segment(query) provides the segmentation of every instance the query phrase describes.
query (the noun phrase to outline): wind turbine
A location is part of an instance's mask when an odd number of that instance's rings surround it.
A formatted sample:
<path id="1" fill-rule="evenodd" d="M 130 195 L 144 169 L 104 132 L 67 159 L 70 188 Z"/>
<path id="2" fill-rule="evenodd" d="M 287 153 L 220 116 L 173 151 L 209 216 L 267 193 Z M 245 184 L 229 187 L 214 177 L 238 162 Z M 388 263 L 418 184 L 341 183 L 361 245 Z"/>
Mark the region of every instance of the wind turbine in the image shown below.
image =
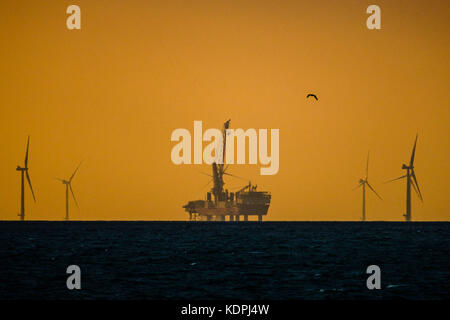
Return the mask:
<path id="1" fill-rule="evenodd" d="M 69 219 L 69 188 L 71 192 L 75 203 L 78 208 L 78 204 L 71 185 L 72 179 L 73 179 L 81 164 L 82 163 L 80 163 L 73 173 L 69 180 L 59 179 L 61 178 L 55 178 L 58 180 L 62 182 L 66 187 L 66 213 L 65 220 L 68 221 Z"/>
<path id="2" fill-rule="evenodd" d="M 404 215 L 406 221 L 411 221 L 411 184 L 415 191 L 421 201 L 423 202 L 423 198 L 420 190 L 414 170 L 414 163 L 415 153 L 418 136 L 416 133 L 416 136 L 411 156 L 409 166 L 403 164 L 401 169 L 406 170 L 406 174 L 402 176 L 392 180 L 386 182 L 390 182 L 401 179 L 406 178 L 406 212 Z"/>
<path id="3" fill-rule="evenodd" d="M 21 210 L 19 216 L 21 217 L 21 221 L 23 221 L 25 217 L 25 209 L 24 184 L 25 184 L 24 180 L 24 176 L 26 176 L 34 201 L 36 202 L 35 196 L 34 193 L 28 171 L 28 161 L 29 147 L 29 143 L 30 137 L 28 136 L 26 152 L 24 164 L 24 167 L 17 166 L 16 171 L 20 171 L 21 173 Z"/>
<path id="4" fill-rule="evenodd" d="M 381 200 L 383 199 L 378 195 L 378 194 L 372 187 L 369 183 L 368 180 L 368 174 L 369 158 L 369 154 L 368 152 L 367 160 L 366 171 L 366 175 L 365 179 L 361 178 L 360 177 L 359 184 L 355 189 L 356 189 L 362 186 L 363 193 L 362 210 L 362 221 L 365 221 L 366 219 L 366 186 L 370 188 L 370 190 L 374 192 L 377 197 Z"/>

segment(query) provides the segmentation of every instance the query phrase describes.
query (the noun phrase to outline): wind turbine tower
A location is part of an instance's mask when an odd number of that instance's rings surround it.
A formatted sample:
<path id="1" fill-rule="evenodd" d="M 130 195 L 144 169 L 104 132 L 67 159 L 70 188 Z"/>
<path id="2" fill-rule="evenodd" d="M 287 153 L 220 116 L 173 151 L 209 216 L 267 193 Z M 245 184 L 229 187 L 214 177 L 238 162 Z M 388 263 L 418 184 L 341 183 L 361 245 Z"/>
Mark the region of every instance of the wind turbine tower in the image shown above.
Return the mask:
<path id="1" fill-rule="evenodd" d="M 411 210 L 411 185 L 422 202 L 423 202 L 423 198 L 418 184 L 414 169 L 414 163 L 415 153 L 418 136 L 417 134 L 416 137 L 413 148 L 410 160 L 409 165 L 403 164 L 402 167 L 403 170 L 406 170 L 406 174 L 402 176 L 392 180 L 388 181 L 389 182 L 406 178 L 406 212 L 404 215 L 405 219 L 408 223 L 412 219 Z"/>
<path id="2" fill-rule="evenodd" d="M 70 189 L 72 196 L 77 207 L 78 207 L 78 204 L 72 188 L 71 182 L 79 168 L 81 164 L 82 163 L 80 163 L 73 173 L 71 177 L 68 180 L 57 178 L 56 179 L 62 182 L 65 187 L 66 201 L 65 205 L 66 211 L 65 220 L 68 221 L 69 219 L 69 189 Z"/>
<path id="3" fill-rule="evenodd" d="M 21 221 L 24 221 L 25 217 L 25 183 L 24 179 L 26 175 L 26 178 L 31 191 L 34 201 L 35 203 L 36 201 L 30 178 L 28 171 L 28 163 L 29 145 L 30 137 L 28 136 L 26 152 L 24 164 L 24 166 L 22 167 L 18 165 L 15 170 L 21 172 L 21 210 L 19 215 Z"/>
<path id="4" fill-rule="evenodd" d="M 366 171 L 366 175 L 365 179 L 361 178 L 359 181 L 359 184 L 355 189 L 362 187 L 363 192 L 362 195 L 362 221 L 366 221 L 366 185 L 381 201 L 382 199 L 379 195 L 372 187 L 369 183 L 368 180 L 368 174 L 369 158 L 369 154 L 368 152 L 367 160 Z"/>

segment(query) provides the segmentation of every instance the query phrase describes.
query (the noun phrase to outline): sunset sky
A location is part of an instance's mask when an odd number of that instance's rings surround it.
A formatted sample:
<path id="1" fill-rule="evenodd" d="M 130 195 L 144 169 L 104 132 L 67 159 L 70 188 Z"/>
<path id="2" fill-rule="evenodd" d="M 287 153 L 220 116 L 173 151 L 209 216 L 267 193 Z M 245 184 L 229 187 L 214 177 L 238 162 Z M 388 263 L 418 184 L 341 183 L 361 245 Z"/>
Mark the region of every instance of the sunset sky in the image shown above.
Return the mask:
<path id="1" fill-rule="evenodd" d="M 26 220 L 62 220 L 64 216 L 65 187 L 54 178 L 69 178 L 80 161 L 84 161 L 72 183 L 80 208 L 71 203 L 71 220 L 184 220 L 189 217 L 181 206 L 191 200 L 204 198 L 209 178 L 199 172 L 211 172 L 208 165 L 174 165 L 169 157 L 174 143 L 169 140 L 173 129 L 185 128 L 193 132 L 193 120 L 202 120 L 204 129 L 219 128 L 231 117 L 231 128 L 280 129 L 280 170 L 275 176 L 260 176 L 260 165 L 233 165 L 228 172 L 249 179 L 260 188 L 272 192 L 272 202 L 266 220 L 359 220 L 361 216 L 361 190 L 352 191 L 365 174 L 366 155 L 370 149 L 369 182 L 385 201 L 380 201 L 370 192 L 367 196 L 367 220 L 404 220 L 406 184 L 404 180 L 386 184 L 382 182 L 404 175 L 401 164 L 408 163 L 415 137 L 419 133 L 415 169 L 424 200 L 423 204 L 412 194 L 412 220 L 450 220 L 450 165 L 449 106 L 450 54 L 449 27 L 450 3 L 445 1 L 246 1 L 170 1 L 68 1 L 0 1 L 0 143 L 2 148 L 0 160 L 0 220 L 17 220 L 20 209 L 20 174 L 14 168 L 23 165 L 27 136 L 30 135 L 29 171 L 37 200 L 34 204 L 30 191 L 26 189 Z M 67 30 L 66 25 L 66 7 L 75 3 L 81 7 L 81 30 Z M 372 3 L 381 7 L 381 30 L 368 30 L 366 9 Z M 226 188 L 234 189 L 246 182 L 226 176 Z M 309 92 L 317 93 L 319 101 L 305 98 Z"/>

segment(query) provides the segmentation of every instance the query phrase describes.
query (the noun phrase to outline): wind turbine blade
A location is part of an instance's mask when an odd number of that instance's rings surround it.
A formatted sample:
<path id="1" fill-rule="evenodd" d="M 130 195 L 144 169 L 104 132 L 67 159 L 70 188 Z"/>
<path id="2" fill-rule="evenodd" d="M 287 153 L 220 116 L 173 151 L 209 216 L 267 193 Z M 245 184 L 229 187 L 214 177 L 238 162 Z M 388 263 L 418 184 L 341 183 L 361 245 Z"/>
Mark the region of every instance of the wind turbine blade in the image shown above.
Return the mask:
<path id="1" fill-rule="evenodd" d="M 71 184 L 69 184 L 69 187 L 72 194 L 74 200 L 77 207 L 79 207 L 75 196 L 72 188 Z"/>
<path id="2" fill-rule="evenodd" d="M 212 177 L 214 177 L 212 175 L 202 172 L 198 172 L 200 173 L 207 176 Z"/>
<path id="3" fill-rule="evenodd" d="M 367 186 L 375 193 L 380 200 L 383 200 L 380 195 L 376 192 L 368 182 L 366 182 Z"/>
<path id="4" fill-rule="evenodd" d="M 34 201 L 36 202 L 36 200 L 32 186 L 31 181 L 27 170 L 26 172 L 26 176 L 29 186 L 31 190 Z"/>
<path id="5" fill-rule="evenodd" d="M 369 150 L 367 157 L 366 173 L 366 180 L 365 178 L 366 182 L 368 178 L 368 174 L 369 160 L 369 152 L 370 152 Z"/>
<path id="6" fill-rule="evenodd" d="M 80 162 L 80 163 L 75 170 L 69 180 L 70 183 L 81 165 L 82 162 Z"/>
<path id="7" fill-rule="evenodd" d="M 58 178 L 53 178 L 56 180 L 63 182 L 65 180 Z"/>
<path id="8" fill-rule="evenodd" d="M 199 190 L 202 190 L 208 186 L 213 180 L 212 178 L 211 180 L 208 180 L 210 181 Z"/>
<path id="9" fill-rule="evenodd" d="M 418 134 L 416 134 L 416 137 L 414 145 L 412 152 L 409 166 L 412 167 L 414 162 L 415 153 L 416 147 L 418 136 Z"/>
<path id="10" fill-rule="evenodd" d="M 387 183 L 402 179 L 406 177 L 408 175 L 403 175 L 403 176 L 396 178 L 385 182 L 383 183 Z"/>
<path id="11" fill-rule="evenodd" d="M 357 187 L 353 188 L 353 191 L 359 188 L 364 184 L 362 183 L 360 183 Z"/>
<path id="12" fill-rule="evenodd" d="M 225 172 L 222 174 L 234 177 L 239 179 L 246 180 L 247 182 L 248 179 L 241 177 L 228 173 Z"/>
<path id="13" fill-rule="evenodd" d="M 417 190 L 416 191 L 421 201 L 423 202 L 423 198 L 418 184 L 416 176 L 414 170 L 412 170 L 412 174 L 413 180 L 414 181 L 413 185 L 415 184 L 417 188 Z"/>
<path id="14" fill-rule="evenodd" d="M 420 196 L 416 186 L 414 182 L 415 181 L 411 181 L 411 184 L 418 197 L 420 198 Z"/>
<path id="15" fill-rule="evenodd" d="M 28 158 L 29 148 L 29 144 L 30 136 L 28 136 L 27 145 L 25 159 L 24 164 L 25 168 L 28 168 L 27 163 L 28 165 Z"/>

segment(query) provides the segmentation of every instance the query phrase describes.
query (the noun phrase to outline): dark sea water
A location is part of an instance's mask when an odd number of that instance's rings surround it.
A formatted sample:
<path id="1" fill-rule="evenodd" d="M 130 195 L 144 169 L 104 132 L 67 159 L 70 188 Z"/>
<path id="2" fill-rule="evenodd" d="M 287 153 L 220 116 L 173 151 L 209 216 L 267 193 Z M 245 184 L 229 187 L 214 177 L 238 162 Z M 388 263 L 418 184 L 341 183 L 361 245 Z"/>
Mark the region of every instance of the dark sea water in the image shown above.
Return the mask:
<path id="1" fill-rule="evenodd" d="M 444 299 L 450 299 L 450 223 L 336 222 L 116 222 L 0 222 L 0 299 L 276 299 Z M 81 268 L 81 290 L 68 290 L 66 286 L 66 267 L 74 264 Z M 366 286 L 366 267 L 374 264 L 381 268 L 381 290 L 368 290 Z"/>

